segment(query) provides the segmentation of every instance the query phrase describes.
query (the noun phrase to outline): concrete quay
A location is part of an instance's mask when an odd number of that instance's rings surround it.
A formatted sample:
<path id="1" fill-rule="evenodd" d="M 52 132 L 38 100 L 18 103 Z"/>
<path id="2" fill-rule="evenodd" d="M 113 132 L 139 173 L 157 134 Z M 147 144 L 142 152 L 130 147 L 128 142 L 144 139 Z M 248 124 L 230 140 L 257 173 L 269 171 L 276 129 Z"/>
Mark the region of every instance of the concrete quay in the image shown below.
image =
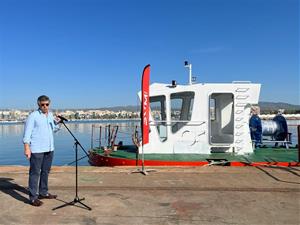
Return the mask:
<path id="1" fill-rule="evenodd" d="M 219 166 L 195 167 L 157 167 L 155 171 L 146 176 L 138 173 L 130 173 L 136 167 L 116 167 L 112 168 L 96 167 L 79 167 L 79 197 L 85 197 L 84 203 L 92 208 L 92 212 L 76 206 L 69 206 L 53 211 L 52 209 L 62 204 L 73 200 L 75 193 L 75 167 L 53 167 L 49 179 L 49 192 L 58 195 L 58 200 L 43 200 L 44 204 L 40 207 L 34 207 L 27 203 L 28 193 L 27 189 L 28 175 L 28 167 L 18 166 L 0 166 L 0 224 L 72 224 L 76 225 L 83 224 L 89 225 L 98 224 L 112 225 L 117 224 L 140 225 L 145 224 L 159 225 L 178 224 L 213 225 L 217 224 L 260 225 L 274 224 L 295 225 L 300 224 L 300 168 L 260 167 L 223 167 Z"/>

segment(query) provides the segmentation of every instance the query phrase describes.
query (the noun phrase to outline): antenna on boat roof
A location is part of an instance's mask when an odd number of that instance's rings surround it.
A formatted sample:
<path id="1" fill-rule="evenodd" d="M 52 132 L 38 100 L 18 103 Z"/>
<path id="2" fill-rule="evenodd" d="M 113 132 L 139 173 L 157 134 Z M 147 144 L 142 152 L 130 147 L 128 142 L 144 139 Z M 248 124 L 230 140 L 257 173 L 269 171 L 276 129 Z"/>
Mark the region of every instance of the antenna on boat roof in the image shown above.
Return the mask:
<path id="1" fill-rule="evenodd" d="M 184 61 L 184 67 L 189 69 L 189 85 L 194 84 L 192 83 L 196 81 L 196 77 L 193 77 L 192 74 L 192 64 L 188 63 L 188 61 Z"/>

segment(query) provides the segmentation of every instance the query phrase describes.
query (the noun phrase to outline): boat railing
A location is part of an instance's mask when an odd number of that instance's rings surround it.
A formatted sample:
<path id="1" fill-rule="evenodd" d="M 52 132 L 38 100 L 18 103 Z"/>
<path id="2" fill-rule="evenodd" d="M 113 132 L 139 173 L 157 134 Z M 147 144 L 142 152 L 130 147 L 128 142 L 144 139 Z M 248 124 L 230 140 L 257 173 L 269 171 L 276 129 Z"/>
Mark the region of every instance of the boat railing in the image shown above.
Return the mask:
<path id="1" fill-rule="evenodd" d="M 112 124 L 92 124 L 91 136 L 90 145 L 91 149 L 104 147 L 109 148 L 114 148 L 114 146 L 118 135 L 118 139 L 129 139 L 129 137 L 136 146 L 141 138 L 140 135 L 141 134 L 140 130 L 141 126 L 140 125 Z M 155 120 L 153 121 L 149 121 L 149 126 L 161 126 L 159 125 L 168 126 L 174 126 L 174 124 L 181 124 L 188 127 L 197 126 L 201 126 L 207 122 L 203 121 L 179 120 Z"/>
<path id="2" fill-rule="evenodd" d="M 290 132 L 288 132 L 286 138 L 283 140 L 275 140 L 273 136 L 263 136 L 263 137 L 261 143 L 262 145 L 267 144 L 271 145 L 272 143 L 275 146 L 277 146 L 279 143 L 287 149 L 289 149 L 290 146 L 288 146 L 293 144 L 292 139 L 292 133 Z M 289 124 L 288 127 L 299 127 L 299 125 L 297 124 Z M 253 140 L 252 139 L 253 146 L 255 145 L 255 141 Z M 298 135 L 299 137 L 299 134 Z M 270 138 L 267 138 L 268 137 Z"/>
<path id="3" fill-rule="evenodd" d="M 132 139 L 134 143 L 134 139 L 138 138 L 138 131 L 140 126 L 136 125 L 132 125 L 108 124 L 102 125 L 94 124 L 92 125 L 91 136 L 91 149 L 98 148 L 103 148 L 101 147 L 113 149 L 115 145 L 117 140 L 117 136 L 123 138 L 132 138 Z"/>
<path id="4" fill-rule="evenodd" d="M 140 135 L 141 134 L 140 130 L 141 126 L 136 123 L 135 125 L 117 124 L 107 124 L 103 125 L 95 124 L 92 125 L 91 140 L 91 150 L 95 147 L 101 148 L 103 146 L 109 146 L 113 148 L 117 139 L 118 134 L 118 139 L 122 140 L 127 138 L 132 140 L 134 144 L 138 143 L 141 138 Z M 183 124 L 188 127 L 199 126 L 206 124 L 206 121 L 178 120 L 153 120 L 148 122 L 150 126 L 161 126 L 159 125 L 168 126 L 174 126 L 174 124 Z M 289 150 L 289 146 L 293 144 L 292 137 L 292 133 L 288 133 L 287 137 L 283 140 L 275 140 L 271 135 L 268 139 L 265 135 L 261 143 L 262 145 L 267 144 L 276 146 L 280 144 Z M 288 127 L 295 127 L 300 126 L 298 124 L 292 125 L 289 124 Z M 96 132 L 98 129 L 98 134 Z"/>

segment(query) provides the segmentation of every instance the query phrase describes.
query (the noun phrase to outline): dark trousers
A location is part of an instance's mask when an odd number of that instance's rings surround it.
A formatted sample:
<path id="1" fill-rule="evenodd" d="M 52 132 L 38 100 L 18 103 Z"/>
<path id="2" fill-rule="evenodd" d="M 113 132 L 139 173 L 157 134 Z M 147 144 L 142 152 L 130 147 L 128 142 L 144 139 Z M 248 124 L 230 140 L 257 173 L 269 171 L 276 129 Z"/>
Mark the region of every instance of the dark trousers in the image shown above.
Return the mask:
<path id="1" fill-rule="evenodd" d="M 32 153 L 30 159 L 29 181 L 29 197 L 31 201 L 37 199 L 39 194 L 42 195 L 47 195 L 48 193 L 48 177 L 50 170 L 52 162 L 54 152 L 52 150 L 51 152 L 37 153 Z"/>

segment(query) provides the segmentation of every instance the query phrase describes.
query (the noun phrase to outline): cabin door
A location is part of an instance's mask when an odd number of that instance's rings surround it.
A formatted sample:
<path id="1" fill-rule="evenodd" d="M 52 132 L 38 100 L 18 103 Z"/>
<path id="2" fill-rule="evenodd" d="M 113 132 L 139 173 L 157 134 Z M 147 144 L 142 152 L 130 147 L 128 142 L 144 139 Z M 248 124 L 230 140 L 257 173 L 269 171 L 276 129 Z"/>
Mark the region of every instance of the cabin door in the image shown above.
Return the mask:
<path id="1" fill-rule="evenodd" d="M 220 145 L 228 145 L 233 143 L 234 139 L 234 95 L 231 93 L 214 93 L 210 95 L 209 102 L 209 106 L 210 113 L 209 111 L 210 131 L 210 144 L 215 145 L 213 144 Z"/>

